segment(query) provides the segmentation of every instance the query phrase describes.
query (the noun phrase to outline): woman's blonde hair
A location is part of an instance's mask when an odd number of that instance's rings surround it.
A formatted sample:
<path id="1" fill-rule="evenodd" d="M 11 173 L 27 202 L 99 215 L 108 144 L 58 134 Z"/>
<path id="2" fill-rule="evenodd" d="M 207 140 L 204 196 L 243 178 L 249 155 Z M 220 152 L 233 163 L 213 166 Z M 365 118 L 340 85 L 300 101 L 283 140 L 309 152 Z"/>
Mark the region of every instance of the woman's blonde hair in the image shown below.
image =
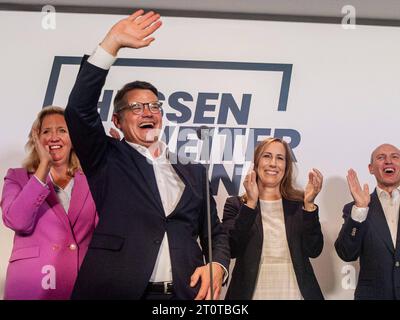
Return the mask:
<path id="1" fill-rule="evenodd" d="M 298 190 L 295 186 L 295 164 L 292 152 L 287 142 L 281 139 L 277 138 L 267 138 L 259 143 L 255 149 L 254 154 L 254 170 L 257 174 L 257 169 L 264 149 L 266 146 L 276 142 L 280 143 L 284 146 L 286 155 L 286 161 L 285 172 L 279 187 L 280 193 L 284 199 L 298 201 L 304 201 L 304 191 Z M 247 196 L 245 193 L 242 197 L 242 201 L 245 202 L 247 201 Z"/>
<path id="2" fill-rule="evenodd" d="M 33 123 L 32 127 L 28 136 L 28 141 L 25 146 L 25 148 L 28 154 L 23 163 L 23 167 L 29 172 L 35 172 L 39 165 L 40 161 L 39 156 L 36 150 L 34 141 L 33 136 L 33 132 L 36 131 L 40 132 L 43 121 L 46 116 L 52 115 L 56 114 L 64 116 L 64 109 L 60 107 L 54 106 L 46 106 L 38 113 L 37 117 Z M 80 164 L 77 156 L 73 149 L 71 149 L 67 173 L 69 176 L 73 177 L 76 171 L 80 169 Z"/>

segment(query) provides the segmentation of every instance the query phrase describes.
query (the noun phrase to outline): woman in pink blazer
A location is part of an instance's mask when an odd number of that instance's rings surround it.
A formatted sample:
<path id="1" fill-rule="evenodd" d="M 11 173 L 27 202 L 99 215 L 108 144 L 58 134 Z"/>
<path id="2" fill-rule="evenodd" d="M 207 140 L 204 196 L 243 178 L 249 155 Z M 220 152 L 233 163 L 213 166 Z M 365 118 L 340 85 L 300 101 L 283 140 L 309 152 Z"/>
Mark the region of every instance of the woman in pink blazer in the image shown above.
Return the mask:
<path id="1" fill-rule="evenodd" d="M 1 203 L 4 225 L 15 231 L 14 244 L 8 267 L 5 288 L 5 299 L 69 299 L 81 264 L 85 255 L 98 218 L 94 202 L 90 193 L 87 181 L 80 168 L 79 162 L 72 148 L 64 116 L 64 109 L 57 107 L 45 107 L 39 114 L 32 127 L 27 145 L 29 154 L 22 168 L 9 169 L 5 178 Z"/>

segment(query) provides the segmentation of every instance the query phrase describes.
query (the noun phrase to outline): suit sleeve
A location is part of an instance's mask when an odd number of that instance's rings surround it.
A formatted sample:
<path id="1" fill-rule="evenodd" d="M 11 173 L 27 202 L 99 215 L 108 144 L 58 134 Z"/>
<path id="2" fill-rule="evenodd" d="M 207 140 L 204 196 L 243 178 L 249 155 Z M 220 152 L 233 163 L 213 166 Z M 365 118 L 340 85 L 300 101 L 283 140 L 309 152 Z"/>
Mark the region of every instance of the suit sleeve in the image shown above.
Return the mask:
<path id="1" fill-rule="evenodd" d="M 14 169 L 9 169 L 5 178 L 1 203 L 4 225 L 18 233 L 25 234 L 29 234 L 33 232 L 39 218 L 40 218 L 39 209 L 50 192 L 48 187 L 43 185 L 32 175 L 25 185 L 21 185 Z"/>
<path id="2" fill-rule="evenodd" d="M 256 215 L 256 210 L 252 209 L 246 205 L 242 205 L 237 197 L 232 197 L 227 199 L 224 207 L 223 220 L 223 224 L 225 229 L 229 236 L 229 240 L 231 252 L 231 258 L 235 258 L 241 255 L 245 249 L 249 240 L 251 234 L 251 229 L 255 221 Z"/>
<path id="3" fill-rule="evenodd" d="M 335 242 L 335 248 L 337 253 L 341 259 L 347 262 L 353 261 L 357 260 L 360 255 L 364 234 L 365 236 L 366 226 L 365 222 L 357 222 L 351 218 L 351 210 L 354 203 L 350 203 L 345 206 L 343 210 L 343 216 L 344 222 L 341 229 L 337 239 Z"/>
<path id="4" fill-rule="evenodd" d="M 210 205 L 211 225 L 212 247 L 212 254 L 213 262 L 217 262 L 224 266 L 226 270 L 229 270 L 230 258 L 230 253 L 228 237 L 223 228 L 222 224 L 219 219 L 217 212 L 216 202 L 215 201 L 211 191 L 211 185 L 210 188 Z M 209 258 L 208 256 L 209 252 L 208 247 L 208 230 L 207 213 L 206 190 L 206 184 L 204 183 L 209 183 L 208 179 L 206 180 L 205 168 L 201 166 L 201 178 L 203 189 L 204 199 L 202 208 L 201 209 L 202 223 L 200 235 L 200 240 L 204 255 L 207 262 L 209 262 Z"/>
<path id="5" fill-rule="evenodd" d="M 101 119 L 97 109 L 98 102 L 108 71 L 97 67 L 91 64 L 84 58 L 74 86 L 71 92 L 65 112 L 65 117 L 73 146 L 76 152 L 86 175 L 90 176 L 104 165 L 106 153 L 107 139 Z"/>
<path id="6" fill-rule="evenodd" d="M 315 211 L 311 212 L 303 211 L 303 236 L 302 240 L 303 250 L 307 257 L 314 258 L 318 257 L 322 251 L 324 243 L 323 236 L 321 229 L 321 225 L 319 219 L 318 206 Z"/>

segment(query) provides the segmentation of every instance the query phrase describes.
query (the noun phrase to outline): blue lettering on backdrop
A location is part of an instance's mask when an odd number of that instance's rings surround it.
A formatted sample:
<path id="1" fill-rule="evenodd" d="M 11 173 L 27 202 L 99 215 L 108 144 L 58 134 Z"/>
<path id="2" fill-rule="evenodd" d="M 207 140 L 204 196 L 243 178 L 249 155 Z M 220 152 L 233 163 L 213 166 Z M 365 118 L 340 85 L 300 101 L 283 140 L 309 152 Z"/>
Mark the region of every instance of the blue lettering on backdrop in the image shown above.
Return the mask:
<path id="1" fill-rule="evenodd" d="M 211 163 L 211 189 L 215 196 L 222 182 L 229 195 L 238 195 L 244 173 L 243 168 L 245 161 L 252 161 L 253 154 L 255 145 L 267 136 L 274 136 L 287 140 L 293 152 L 300 143 L 302 135 L 297 130 L 289 128 L 249 128 L 248 126 L 252 95 L 244 92 L 237 100 L 231 92 L 202 92 L 194 93 L 176 90 L 167 96 L 163 93 L 159 92 L 159 99 L 169 106 L 169 112 L 165 113 L 166 119 L 179 126 L 166 126 L 162 138 L 169 146 L 175 146 L 179 156 L 183 156 L 192 161 L 197 160 L 203 162 L 209 157 L 214 142 L 217 136 L 225 138 L 225 143 L 219 152 L 223 152 L 221 161 L 217 163 Z M 287 111 L 287 105 L 292 69 L 292 64 L 253 63 L 237 62 L 176 60 L 144 59 L 135 59 L 119 58 L 113 66 L 128 67 L 179 68 L 247 71 L 282 72 L 282 79 L 277 112 Z M 55 56 L 43 105 L 52 105 L 59 81 L 62 65 L 80 65 L 82 59 L 78 57 Z M 112 99 L 117 90 L 105 88 L 98 104 L 99 112 L 102 121 L 107 121 L 112 111 Z M 196 135 L 196 129 L 202 125 L 208 125 L 211 129 L 211 134 L 207 144 L 203 144 L 201 150 L 197 150 L 198 142 Z M 240 162 L 234 159 L 234 148 L 238 138 L 246 139 L 246 149 Z M 233 117 L 235 124 L 242 127 L 226 127 L 229 113 Z M 228 174 L 225 165 L 227 161 L 233 166 L 232 174 Z M 193 126 L 187 125 L 192 120 Z"/>
<path id="2" fill-rule="evenodd" d="M 227 93 L 223 93 L 222 95 L 218 120 L 218 124 L 227 124 L 228 111 L 230 110 L 234 117 L 238 125 L 246 125 L 248 122 L 249 113 L 250 109 L 250 105 L 252 94 L 243 94 L 242 99 L 241 107 L 240 108 L 231 94 Z"/>
<path id="3" fill-rule="evenodd" d="M 171 94 L 168 99 L 168 105 L 174 110 L 178 112 L 174 113 L 166 113 L 166 118 L 170 121 L 177 123 L 185 123 L 189 121 L 191 117 L 191 109 L 186 105 L 182 102 L 193 102 L 193 97 L 187 92 L 182 91 L 178 91 Z M 165 100 L 165 96 L 161 93 L 159 93 L 160 100 L 163 101 Z"/>
<path id="4" fill-rule="evenodd" d="M 217 100 L 218 98 L 218 93 L 199 93 L 195 110 L 195 114 L 194 118 L 193 123 L 198 124 L 212 124 L 216 123 L 214 118 L 209 116 L 205 116 L 205 112 L 210 111 L 215 111 L 216 105 L 215 103 L 210 104 L 209 105 L 208 100 Z"/>

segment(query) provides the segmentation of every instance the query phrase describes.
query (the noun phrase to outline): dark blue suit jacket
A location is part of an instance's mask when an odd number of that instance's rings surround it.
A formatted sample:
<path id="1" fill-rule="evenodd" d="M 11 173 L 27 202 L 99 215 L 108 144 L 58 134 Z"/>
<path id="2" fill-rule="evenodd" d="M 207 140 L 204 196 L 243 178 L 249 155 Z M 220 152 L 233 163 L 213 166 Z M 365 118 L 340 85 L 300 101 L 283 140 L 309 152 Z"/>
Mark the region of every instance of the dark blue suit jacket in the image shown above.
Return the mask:
<path id="1" fill-rule="evenodd" d="M 259 205 L 253 210 L 242 203 L 240 197 L 232 197 L 227 199 L 224 210 L 223 224 L 230 236 L 231 255 L 236 261 L 231 280 L 226 296 L 226 300 L 247 300 L 252 299 L 256 284 L 263 244 L 263 231 L 261 214 Z M 302 208 L 303 204 L 300 202 L 283 199 L 284 216 L 287 240 L 291 257 L 299 288 L 304 299 L 312 299 L 317 300 L 324 299 L 309 259 L 315 258 L 321 253 L 323 246 L 323 237 L 318 215 L 318 209 L 314 212 L 305 212 Z"/>
<path id="2" fill-rule="evenodd" d="M 383 209 L 377 194 L 376 189 L 371 195 L 367 219 L 361 223 L 354 221 L 351 217 L 351 212 L 354 202 L 345 205 L 343 211 L 344 223 L 335 244 L 336 251 L 340 258 L 347 262 L 354 261 L 360 258 L 360 272 L 354 298 L 358 300 L 365 299 L 400 299 L 400 228 L 398 227 L 396 250 L 395 250 Z"/>
<path id="3" fill-rule="evenodd" d="M 72 297 L 74 299 L 140 299 L 143 294 L 151 276 L 165 231 L 168 236 L 175 294 L 178 299 L 194 299 L 199 287 L 189 288 L 190 278 L 196 267 L 204 265 L 204 259 L 208 254 L 206 206 L 206 185 L 205 168 L 197 164 L 183 164 L 179 163 L 172 165 L 186 186 L 185 190 L 175 210 L 167 218 L 164 212 L 153 169 L 144 157 L 125 142 L 107 137 L 97 110 L 97 104 L 108 72 L 84 61 L 69 99 L 65 114 L 72 142 L 88 180 L 91 191 L 98 210 L 100 219 L 77 279 Z M 213 259 L 229 269 L 229 243 L 218 218 L 214 200 L 211 196 L 213 247 Z M 200 238 L 202 250 L 196 241 Z"/>

